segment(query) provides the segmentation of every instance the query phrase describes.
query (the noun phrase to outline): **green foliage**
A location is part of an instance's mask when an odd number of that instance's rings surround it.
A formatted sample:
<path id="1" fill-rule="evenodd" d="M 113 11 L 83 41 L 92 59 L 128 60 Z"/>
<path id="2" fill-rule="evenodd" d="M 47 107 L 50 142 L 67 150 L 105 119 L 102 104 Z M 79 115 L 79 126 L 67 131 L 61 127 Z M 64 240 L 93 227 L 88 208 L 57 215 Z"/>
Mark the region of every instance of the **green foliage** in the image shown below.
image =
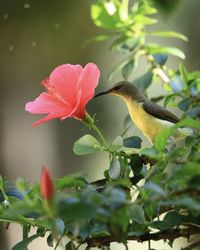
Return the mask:
<path id="1" fill-rule="evenodd" d="M 39 237 L 41 237 L 41 235 L 42 234 L 38 233 L 34 235 L 33 235 L 26 239 L 16 244 L 12 249 L 13 250 L 22 250 L 27 249 L 28 246 L 31 242 Z"/>
<path id="2" fill-rule="evenodd" d="M 106 39 L 115 38 L 111 45 L 110 49 L 127 55 L 113 70 L 111 76 L 121 70 L 122 76 L 125 79 L 131 79 L 131 74 L 136 67 L 139 57 L 143 56 L 147 62 L 149 70 L 152 74 L 156 76 L 154 69 L 164 65 L 157 65 L 156 61 L 149 57 L 149 55 L 159 54 L 166 55 L 173 55 L 184 59 L 185 57 L 184 53 L 177 48 L 173 47 L 162 46 L 154 43 L 146 43 L 146 40 L 154 36 L 156 37 L 177 38 L 187 42 L 187 37 L 178 32 L 172 31 L 156 31 L 148 32 L 148 26 L 154 24 L 158 21 L 150 16 L 157 14 L 157 10 L 153 6 L 152 1 L 137 1 L 131 6 L 128 0 L 117 0 L 113 1 L 97 1 L 91 5 L 91 16 L 94 22 L 97 26 L 107 30 L 106 34 L 100 36 Z M 141 88 L 148 88 L 149 84 L 144 82 Z M 89 40 L 91 41 L 99 40 L 99 36 L 98 37 Z"/>
<path id="3" fill-rule="evenodd" d="M 121 72 L 124 79 L 129 79 L 146 94 L 148 89 L 156 80 L 164 86 L 165 94 L 152 98 L 156 102 L 163 101 L 165 106 L 177 106 L 182 112 L 181 121 L 158 134 L 153 145 L 148 148 L 142 148 L 142 139 L 135 135 L 126 137 L 127 127 L 121 135 L 116 137 L 112 143 L 108 144 L 93 120 L 88 114 L 84 123 L 96 132 L 99 140 L 88 134 L 83 136 L 75 142 L 73 150 L 78 156 L 100 152 L 108 153 L 109 157 L 108 169 L 104 172 L 105 179 L 91 183 L 82 176 L 65 176 L 54 181 L 55 193 L 51 201 L 45 199 L 41 196 L 38 183 L 30 185 L 22 178 L 18 178 L 15 184 L 0 177 L 0 221 L 17 223 L 23 225 L 23 240 L 14 246 L 13 250 L 26 249 L 35 238 L 47 236 L 47 243 L 49 247 L 57 248 L 61 239 L 65 237 L 69 240 L 64 249 L 72 250 L 78 249 L 80 245 L 87 243 L 86 250 L 96 246 L 107 250 L 112 241 L 125 243 L 129 240 L 136 240 L 140 242 L 157 239 L 158 236 L 172 246 L 174 240 L 180 236 L 189 237 L 194 233 L 200 234 L 200 114 L 200 71 L 190 72 L 181 61 L 176 70 L 168 68 L 167 61 L 168 57 L 172 55 L 184 60 L 185 54 L 177 48 L 160 45 L 146 42 L 147 38 L 156 37 L 177 38 L 185 41 L 188 39 L 183 35 L 173 31 L 147 31 L 147 26 L 155 24 L 157 19 L 150 17 L 158 12 L 151 2 L 159 2 L 163 7 L 167 5 L 167 1 L 135 1 L 133 5 L 127 0 L 97 1 L 91 5 L 91 16 L 95 25 L 107 31 L 106 35 L 101 35 L 92 39 L 92 41 L 101 41 L 112 38 L 111 50 L 123 54 L 124 58 L 118 65 L 116 70 Z M 140 57 L 144 58 L 147 64 L 142 75 L 135 79 L 131 79 Z M 31 226 L 38 229 L 36 234 L 30 235 Z M 130 122 L 129 115 L 125 120 L 125 128 Z M 151 229 L 157 229 L 156 233 Z M 115 74 L 115 69 L 111 74 Z"/>
<path id="4" fill-rule="evenodd" d="M 77 141 L 75 142 L 73 150 L 77 155 L 84 155 L 89 154 L 103 150 L 102 149 L 101 145 L 93 136 L 89 135 L 85 135 Z"/>

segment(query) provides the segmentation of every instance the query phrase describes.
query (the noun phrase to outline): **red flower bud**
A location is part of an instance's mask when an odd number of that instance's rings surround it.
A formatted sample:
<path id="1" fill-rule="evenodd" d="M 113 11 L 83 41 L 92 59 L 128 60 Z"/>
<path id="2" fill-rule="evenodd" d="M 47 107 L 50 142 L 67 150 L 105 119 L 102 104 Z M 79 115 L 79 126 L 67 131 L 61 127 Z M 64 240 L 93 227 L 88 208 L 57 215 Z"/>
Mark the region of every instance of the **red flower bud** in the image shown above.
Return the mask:
<path id="1" fill-rule="evenodd" d="M 47 200 L 51 200 L 54 194 L 54 188 L 53 183 L 48 169 L 49 168 L 43 167 L 41 175 L 40 184 L 40 190 L 43 197 Z"/>

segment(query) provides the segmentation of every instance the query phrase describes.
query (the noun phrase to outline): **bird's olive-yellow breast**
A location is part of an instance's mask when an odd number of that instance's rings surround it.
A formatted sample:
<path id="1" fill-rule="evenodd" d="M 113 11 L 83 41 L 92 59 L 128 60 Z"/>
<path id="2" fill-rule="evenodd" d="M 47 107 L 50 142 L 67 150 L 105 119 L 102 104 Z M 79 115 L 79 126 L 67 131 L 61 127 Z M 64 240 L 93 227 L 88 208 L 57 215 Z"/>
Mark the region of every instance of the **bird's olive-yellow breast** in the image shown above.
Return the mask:
<path id="1" fill-rule="evenodd" d="M 175 123 L 179 121 L 179 119 L 169 111 L 163 107 L 159 105 L 148 100 L 139 90 L 135 85 L 127 81 L 123 81 L 118 83 L 112 88 L 102 92 L 96 95 L 95 97 L 102 95 L 108 94 L 112 94 L 118 96 L 124 100 L 127 105 L 130 116 L 136 126 L 142 131 L 144 135 L 148 137 L 151 142 L 153 142 L 157 134 L 162 130 L 167 127 L 171 126 Z"/>

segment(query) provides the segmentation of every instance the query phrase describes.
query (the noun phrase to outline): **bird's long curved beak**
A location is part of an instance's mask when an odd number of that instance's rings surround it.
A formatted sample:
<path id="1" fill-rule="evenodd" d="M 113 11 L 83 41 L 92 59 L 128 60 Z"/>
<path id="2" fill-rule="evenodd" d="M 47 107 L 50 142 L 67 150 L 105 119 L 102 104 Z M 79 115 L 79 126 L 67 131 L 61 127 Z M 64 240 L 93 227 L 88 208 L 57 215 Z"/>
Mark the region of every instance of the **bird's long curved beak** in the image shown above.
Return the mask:
<path id="1" fill-rule="evenodd" d="M 108 94 L 112 92 L 113 88 L 106 90 L 99 93 L 94 96 L 93 98 L 95 98 L 99 96 Z"/>

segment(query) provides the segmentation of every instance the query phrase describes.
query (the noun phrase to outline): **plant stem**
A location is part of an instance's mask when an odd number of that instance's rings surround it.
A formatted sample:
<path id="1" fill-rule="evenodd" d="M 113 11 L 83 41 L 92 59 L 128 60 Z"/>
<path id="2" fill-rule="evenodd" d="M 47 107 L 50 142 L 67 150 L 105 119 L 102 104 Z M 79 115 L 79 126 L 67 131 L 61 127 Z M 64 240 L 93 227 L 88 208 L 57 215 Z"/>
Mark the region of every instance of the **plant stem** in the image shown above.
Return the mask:
<path id="1" fill-rule="evenodd" d="M 86 118 L 83 120 L 82 120 L 84 124 L 95 131 L 99 137 L 105 147 L 106 148 L 107 148 L 108 150 L 109 146 L 102 134 L 98 127 L 96 126 L 93 118 L 87 113 Z"/>
<path id="2" fill-rule="evenodd" d="M 175 239 L 180 237 L 189 238 L 191 235 L 200 233 L 200 229 L 195 227 L 190 227 L 183 229 L 179 229 L 165 230 L 154 233 L 150 233 L 148 232 L 142 235 L 138 236 L 128 236 L 127 239 L 129 241 L 134 241 L 143 242 L 152 240 L 156 241 L 163 240 L 175 240 Z M 107 245 L 113 242 L 119 242 L 118 238 L 114 236 L 106 236 L 104 237 L 88 238 L 81 242 L 79 243 L 87 243 L 89 247 L 100 247 L 104 245 Z M 188 250 L 191 249 L 190 247 Z M 198 242 L 197 242 L 198 244 L 200 243 Z"/>
<path id="3" fill-rule="evenodd" d="M 95 124 L 93 124 L 92 128 L 94 129 L 92 130 L 96 130 L 95 131 L 98 135 L 101 140 L 106 148 L 108 148 L 108 145 L 101 132 Z"/>
<path id="4" fill-rule="evenodd" d="M 157 63 L 156 62 L 154 58 L 151 54 L 146 53 L 147 59 L 151 64 L 154 70 L 154 73 L 165 83 L 169 84 L 170 80 L 169 78 L 159 64 Z"/>

